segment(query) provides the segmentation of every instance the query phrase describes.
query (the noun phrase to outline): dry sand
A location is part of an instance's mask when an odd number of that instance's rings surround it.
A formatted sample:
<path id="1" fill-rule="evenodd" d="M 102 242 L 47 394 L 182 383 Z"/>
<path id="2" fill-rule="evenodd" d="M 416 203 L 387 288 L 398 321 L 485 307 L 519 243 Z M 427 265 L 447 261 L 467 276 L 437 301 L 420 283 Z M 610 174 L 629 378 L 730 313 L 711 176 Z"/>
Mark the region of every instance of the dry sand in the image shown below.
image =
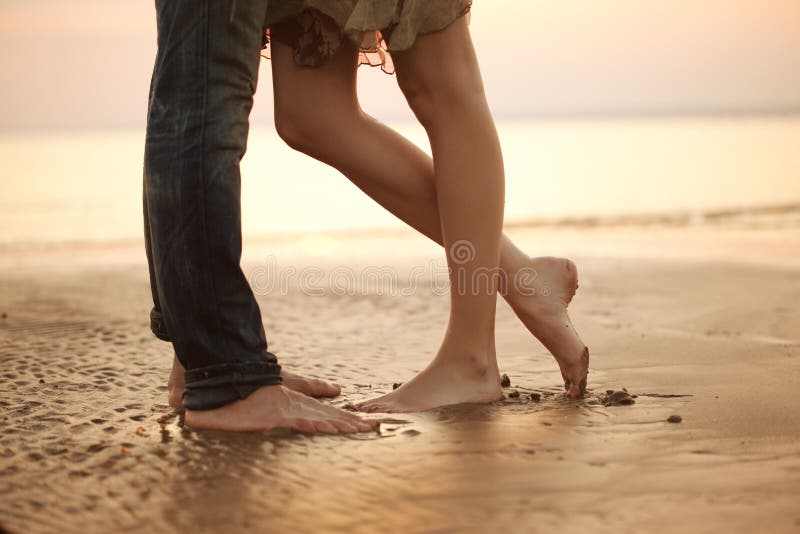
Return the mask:
<path id="1" fill-rule="evenodd" d="M 799 532 L 800 524 L 800 242 L 796 229 L 773 230 L 686 227 L 514 231 L 529 252 L 570 254 L 577 260 L 582 278 L 572 309 L 574 322 L 591 349 L 590 396 L 577 402 L 560 398 L 559 374 L 548 352 L 528 335 L 504 303 L 499 306 L 497 333 L 501 368 L 519 395 L 491 405 L 443 408 L 382 425 L 381 433 L 356 438 L 196 432 L 184 428 L 166 404 L 166 380 L 172 356 L 170 345 L 155 340 L 148 331 L 149 296 L 143 254 L 138 246 L 57 247 L 38 250 L 8 249 L 0 257 L 0 418 L 0 524 L 10 532 L 103 531 L 260 531 L 447 532 L 451 531 L 598 532 Z M 448 298 L 425 283 L 409 294 L 306 295 L 293 283 L 287 292 L 258 290 L 271 347 L 287 368 L 344 384 L 337 406 L 383 393 L 421 368 L 436 350 L 447 316 Z M 325 276 L 341 264 L 356 269 L 372 264 L 397 268 L 401 287 L 412 269 L 440 251 L 408 233 L 346 240 L 330 237 L 247 245 L 246 272 L 262 275 L 270 253 L 283 271 L 317 265 Z M 603 406 L 603 393 L 625 387 L 636 399 L 633 405 Z M 681 415 L 682 423 L 666 422 L 671 415 Z"/>

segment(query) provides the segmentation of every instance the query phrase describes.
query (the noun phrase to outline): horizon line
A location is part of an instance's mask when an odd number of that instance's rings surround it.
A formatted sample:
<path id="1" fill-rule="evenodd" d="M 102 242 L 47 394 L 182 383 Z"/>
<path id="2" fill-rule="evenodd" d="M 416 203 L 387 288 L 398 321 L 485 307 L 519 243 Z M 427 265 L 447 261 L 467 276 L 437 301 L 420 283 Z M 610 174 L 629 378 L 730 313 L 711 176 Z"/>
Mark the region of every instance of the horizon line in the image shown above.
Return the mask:
<path id="1" fill-rule="evenodd" d="M 800 116 L 800 106 L 783 108 L 718 108 L 698 109 L 694 108 L 656 109 L 600 110 L 547 111 L 518 113 L 500 112 L 492 114 L 496 120 L 592 120 L 699 118 L 705 117 L 712 118 L 789 117 Z M 31 133 L 127 129 L 136 127 L 143 128 L 147 122 L 145 117 L 141 121 L 112 123 L 89 123 L 68 125 L 62 124 L 0 124 L 0 136 L 12 135 L 16 133 Z M 407 115 L 393 114 L 387 115 L 377 114 L 379 120 L 402 122 L 413 122 L 416 120 Z M 272 125 L 272 113 L 251 121 L 250 126 Z"/>

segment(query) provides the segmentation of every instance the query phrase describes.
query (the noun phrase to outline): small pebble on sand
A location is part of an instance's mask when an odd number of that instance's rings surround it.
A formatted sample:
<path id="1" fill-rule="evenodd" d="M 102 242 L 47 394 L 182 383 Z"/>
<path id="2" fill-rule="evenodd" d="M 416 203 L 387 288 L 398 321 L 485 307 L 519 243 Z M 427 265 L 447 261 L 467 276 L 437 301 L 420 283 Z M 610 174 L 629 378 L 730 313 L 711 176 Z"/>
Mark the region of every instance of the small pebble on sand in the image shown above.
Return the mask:
<path id="1" fill-rule="evenodd" d="M 538 402 L 541 400 L 541 394 L 537 393 L 531 393 L 530 395 L 530 399 L 533 401 Z"/>
<path id="2" fill-rule="evenodd" d="M 618 391 L 612 391 L 612 393 L 606 395 L 601 397 L 601 401 L 603 405 L 607 406 L 630 405 L 635 404 L 635 401 L 627 391 L 622 390 Z"/>
<path id="3" fill-rule="evenodd" d="M 679 415 L 670 415 L 672 416 L 668 417 L 667 421 L 671 423 L 681 423 L 682 421 L 682 417 Z"/>
<path id="4" fill-rule="evenodd" d="M 520 396 L 520 395 L 519 391 L 515 390 L 514 390 L 510 392 L 508 396 L 510 398 L 519 398 Z"/>
<path id="5" fill-rule="evenodd" d="M 503 374 L 501 378 L 501 387 L 509 387 L 511 383 L 510 380 L 509 376 L 507 374 Z"/>
<path id="6" fill-rule="evenodd" d="M 394 390 L 398 388 L 403 384 L 401 383 L 393 383 L 393 390 Z"/>

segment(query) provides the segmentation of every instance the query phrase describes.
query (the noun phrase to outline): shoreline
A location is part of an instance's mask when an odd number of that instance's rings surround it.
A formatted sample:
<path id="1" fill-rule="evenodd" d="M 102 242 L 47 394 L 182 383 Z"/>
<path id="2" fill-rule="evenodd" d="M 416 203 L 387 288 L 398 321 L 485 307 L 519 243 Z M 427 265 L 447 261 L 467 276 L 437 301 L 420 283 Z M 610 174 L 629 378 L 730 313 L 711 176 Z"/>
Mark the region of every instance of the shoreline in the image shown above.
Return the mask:
<path id="1" fill-rule="evenodd" d="M 800 266 L 800 233 L 794 225 L 771 227 L 722 225 L 718 224 L 649 225 L 557 226 L 538 226 L 509 224 L 505 232 L 531 256 L 558 255 L 582 258 L 609 258 L 620 257 L 694 261 L 698 262 L 717 261 L 791 268 Z M 294 263 L 299 259 L 326 264 L 336 262 L 338 258 L 368 258 L 372 263 L 393 262 L 405 263 L 408 258 L 418 261 L 443 257 L 440 247 L 410 228 L 354 231 L 335 231 L 273 236 L 250 236 L 244 238 L 242 264 L 273 256 L 288 258 Z M 102 266 L 107 263 L 125 263 L 136 264 L 145 262 L 144 239 L 94 242 L 70 242 L 15 245 L 0 245 L 0 271 L 51 265 L 56 261 L 68 265 Z"/>
<path id="2" fill-rule="evenodd" d="M 693 210 L 673 210 L 669 211 L 615 214 L 599 214 L 550 216 L 535 218 L 518 218 L 504 223 L 505 231 L 542 229 L 563 230 L 591 230 L 641 228 L 660 230 L 670 228 L 715 228 L 723 230 L 739 229 L 760 230 L 775 230 L 800 228 L 800 201 L 787 203 L 746 206 L 730 206 Z M 328 237 L 338 239 L 355 239 L 399 236 L 416 233 L 407 226 L 390 227 L 343 228 L 331 230 L 284 232 L 272 234 L 253 234 L 244 236 L 245 243 L 267 243 L 291 241 L 316 236 Z M 100 240 L 68 240 L 52 241 L 40 240 L 0 241 L 0 252 L 33 251 L 72 248 L 80 249 L 119 248 L 140 245 L 143 239 L 138 237 L 114 238 Z"/>

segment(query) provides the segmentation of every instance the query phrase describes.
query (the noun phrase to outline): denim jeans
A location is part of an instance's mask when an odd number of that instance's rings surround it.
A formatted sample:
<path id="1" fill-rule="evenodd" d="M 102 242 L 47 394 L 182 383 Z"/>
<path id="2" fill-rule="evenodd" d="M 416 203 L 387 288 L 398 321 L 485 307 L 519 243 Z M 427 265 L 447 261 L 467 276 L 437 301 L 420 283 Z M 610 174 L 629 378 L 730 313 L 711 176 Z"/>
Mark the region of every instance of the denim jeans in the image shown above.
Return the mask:
<path id="1" fill-rule="evenodd" d="M 215 408 L 249 395 L 261 386 L 281 384 L 280 369 L 275 356 L 268 351 L 259 307 L 240 265 L 241 247 L 240 161 L 246 150 L 250 114 L 257 82 L 267 0 L 155 0 L 159 45 L 149 91 L 143 177 L 145 240 L 153 302 L 150 318 L 152 332 L 160 339 L 172 342 L 176 355 L 186 370 L 185 407 L 196 410 Z"/>

